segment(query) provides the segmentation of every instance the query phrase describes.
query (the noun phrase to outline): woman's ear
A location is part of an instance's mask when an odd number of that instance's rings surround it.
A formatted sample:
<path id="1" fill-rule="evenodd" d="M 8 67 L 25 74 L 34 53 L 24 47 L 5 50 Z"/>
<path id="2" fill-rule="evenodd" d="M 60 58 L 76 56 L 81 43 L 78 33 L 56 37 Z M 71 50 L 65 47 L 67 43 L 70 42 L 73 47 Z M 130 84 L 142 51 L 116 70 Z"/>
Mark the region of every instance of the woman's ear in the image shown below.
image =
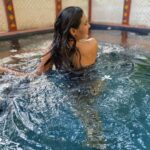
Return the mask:
<path id="1" fill-rule="evenodd" d="M 70 28 L 70 33 L 74 38 L 76 35 L 77 29 L 73 28 Z"/>

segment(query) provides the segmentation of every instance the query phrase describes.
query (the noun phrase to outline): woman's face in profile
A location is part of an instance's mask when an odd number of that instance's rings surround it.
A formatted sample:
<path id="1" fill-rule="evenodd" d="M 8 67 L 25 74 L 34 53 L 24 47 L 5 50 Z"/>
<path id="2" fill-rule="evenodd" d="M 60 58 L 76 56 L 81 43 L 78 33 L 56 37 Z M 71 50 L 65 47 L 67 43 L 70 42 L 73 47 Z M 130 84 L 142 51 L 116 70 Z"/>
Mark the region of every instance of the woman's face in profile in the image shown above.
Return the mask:
<path id="1" fill-rule="evenodd" d="M 81 22 L 78 29 L 77 29 L 75 38 L 76 38 L 77 41 L 83 39 L 87 39 L 89 37 L 88 33 L 89 35 L 89 30 L 90 26 L 87 18 L 85 14 L 84 13 L 81 19 Z"/>

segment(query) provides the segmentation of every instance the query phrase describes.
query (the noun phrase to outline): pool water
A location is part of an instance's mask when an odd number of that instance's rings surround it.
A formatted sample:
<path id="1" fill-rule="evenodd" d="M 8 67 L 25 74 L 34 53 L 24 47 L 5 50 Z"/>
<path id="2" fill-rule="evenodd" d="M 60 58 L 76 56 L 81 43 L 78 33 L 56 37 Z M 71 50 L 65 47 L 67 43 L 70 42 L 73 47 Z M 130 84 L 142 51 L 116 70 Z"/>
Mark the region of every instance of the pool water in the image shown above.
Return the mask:
<path id="1" fill-rule="evenodd" d="M 79 75 L 61 74 L 57 71 L 52 71 L 34 79 L 22 77 L 16 77 L 12 75 L 0 75 L 0 150 L 10 150 L 15 149 L 20 150 L 24 149 L 31 150 L 92 150 L 96 149 L 119 150 L 149 150 L 150 146 L 150 73 L 150 51 L 137 50 L 137 47 L 125 48 L 117 44 L 112 44 L 104 42 L 100 42 L 99 51 L 98 51 L 96 64 L 85 70 Z M 39 53 L 34 52 L 33 55 L 24 56 L 19 63 L 8 64 L 8 66 L 12 66 L 24 70 L 30 71 L 35 67 L 39 59 Z"/>

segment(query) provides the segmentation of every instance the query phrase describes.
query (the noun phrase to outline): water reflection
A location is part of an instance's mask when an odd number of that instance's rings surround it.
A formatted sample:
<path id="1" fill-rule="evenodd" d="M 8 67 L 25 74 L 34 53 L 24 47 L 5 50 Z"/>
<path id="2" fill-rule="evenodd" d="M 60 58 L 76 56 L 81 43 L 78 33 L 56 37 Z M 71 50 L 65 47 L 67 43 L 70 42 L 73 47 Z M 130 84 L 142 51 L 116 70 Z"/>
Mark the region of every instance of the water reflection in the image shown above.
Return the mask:
<path id="1" fill-rule="evenodd" d="M 121 34 L 121 44 L 125 49 L 127 47 L 128 41 L 128 32 L 126 31 L 122 31 Z"/>
<path id="2" fill-rule="evenodd" d="M 8 111 L 8 107 L 4 101 L 1 106 L 2 109 L 1 114 L 1 119 L 2 131 L 0 135 L 4 139 L 0 143 L 3 144 L 0 148 L 8 148 L 12 147 L 16 149 L 19 148 L 24 148 L 26 147 L 36 149 L 41 149 L 50 148 L 54 149 L 59 148 L 65 149 L 62 144 L 69 148 L 75 149 L 75 148 L 88 150 L 92 148 L 101 149 L 105 149 L 105 145 L 103 135 L 102 126 L 100 118 L 99 113 L 94 106 L 100 93 L 103 88 L 104 84 L 100 79 L 95 76 L 95 72 L 91 72 L 91 76 L 89 76 L 90 72 L 87 72 L 87 74 L 80 78 L 69 79 L 63 76 L 56 73 L 50 73 L 50 75 L 44 75 L 32 81 L 24 78 L 18 79 L 15 77 L 10 79 L 10 84 L 6 87 L 2 87 L 1 92 L 2 99 L 7 101 L 11 107 L 10 111 Z M 79 120 L 81 127 L 75 127 L 75 120 Z M 80 134 L 85 133 L 84 139 L 80 139 Z M 84 129 L 84 131 L 80 131 L 79 128 Z M 81 145 L 81 141 L 83 145 L 79 147 L 78 143 Z M 70 118 L 70 116 L 74 116 L 74 118 Z M 70 136 L 72 140 L 68 139 Z M 66 108 L 68 110 L 66 113 Z M 9 112 L 9 114 L 5 112 Z"/>
<path id="3" fill-rule="evenodd" d="M 84 74 L 79 77 L 75 77 L 75 79 L 72 79 L 67 82 L 67 86 L 66 84 L 65 87 L 70 87 L 65 89 L 66 92 L 64 93 L 67 93 L 69 98 L 67 103 L 70 103 L 71 112 L 75 115 L 77 119 L 79 119 L 83 126 L 86 137 L 85 142 L 82 144 L 84 145 L 98 149 L 104 150 L 106 147 L 104 140 L 103 133 L 102 124 L 100 118 L 99 113 L 95 107 L 94 106 L 96 103 L 98 99 L 96 98 L 100 97 L 101 92 L 104 87 L 104 80 L 103 82 L 97 74 L 96 76 L 96 72 L 95 70 L 91 70 L 91 71 Z"/>
<path id="4" fill-rule="evenodd" d="M 18 39 L 14 39 L 10 41 L 10 49 L 13 50 L 11 49 L 16 50 L 20 50 L 21 49 L 20 44 Z"/>
<path id="5" fill-rule="evenodd" d="M 98 113 L 92 105 L 95 103 L 95 99 L 94 98 L 96 95 L 95 91 L 93 96 L 92 94 L 94 92 L 92 91 L 91 95 L 89 92 L 89 95 L 80 95 L 78 92 L 78 98 L 74 99 L 74 103 L 72 105 L 72 110 L 74 114 L 82 123 L 85 130 L 86 138 L 86 144 L 87 146 L 96 148 L 101 149 L 105 149 L 105 147 L 103 135 L 102 126 L 99 114 Z M 99 87 L 102 86 L 100 82 L 95 82 L 95 87 L 94 87 L 99 93 Z M 94 89 L 90 89 L 92 90 Z"/>

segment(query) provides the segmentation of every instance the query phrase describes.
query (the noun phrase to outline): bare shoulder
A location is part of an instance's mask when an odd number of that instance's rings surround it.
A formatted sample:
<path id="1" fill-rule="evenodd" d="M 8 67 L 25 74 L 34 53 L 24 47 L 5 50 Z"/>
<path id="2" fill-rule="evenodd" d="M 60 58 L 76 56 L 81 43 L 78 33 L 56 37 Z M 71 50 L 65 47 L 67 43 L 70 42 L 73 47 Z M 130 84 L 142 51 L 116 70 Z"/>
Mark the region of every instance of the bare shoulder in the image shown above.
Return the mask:
<path id="1" fill-rule="evenodd" d="M 96 45 L 97 44 L 97 40 L 94 38 L 90 38 L 88 39 L 83 39 L 78 42 L 80 44 L 95 44 Z"/>
<path id="2" fill-rule="evenodd" d="M 97 44 L 97 40 L 94 38 L 90 38 L 86 40 L 89 42 L 95 44 Z"/>
<path id="3" fill-rule="evenodd" d="M 85 53 L 90 52 L 95 53 L 93 52 L 97 53 L 98 45 L 97 40 L 94 38 L 88 38 L 90 39 L 81 40 L 77 43 L 77 47 L 78 47 L 81 53 Z"/>
<path id="4" fill-rule="evenodd" d="M 93 48 L 96 50 L 97 50 L 98 46 L 97 40 L 95 38 L 91 38 L 89 39 L 88 39 L 91 46 Z"/>
<path id="5" fill-rule="evenodd" d="M 97 42 L 95 38 L 91 38 L 87 39 L 81 40 L 77 42 L 77 48 L 79 49 L 81 57 L 81 62 L 80 60 L 82 67 L 86 67 L 91 65 L 95 63 L 97 53 L 98 47 L 98 46 Z M 77 57 L 79 58 L 78 55 Z"/>

